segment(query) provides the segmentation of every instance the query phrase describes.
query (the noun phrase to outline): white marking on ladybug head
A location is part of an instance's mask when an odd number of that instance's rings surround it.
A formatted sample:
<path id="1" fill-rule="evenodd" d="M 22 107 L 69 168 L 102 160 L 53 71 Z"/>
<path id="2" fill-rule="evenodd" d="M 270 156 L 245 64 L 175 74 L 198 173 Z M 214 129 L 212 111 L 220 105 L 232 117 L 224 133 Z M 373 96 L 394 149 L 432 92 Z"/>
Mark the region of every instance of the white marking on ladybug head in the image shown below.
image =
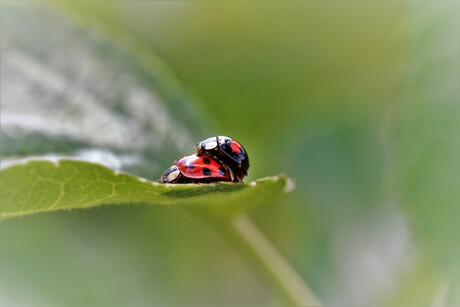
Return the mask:
<path id="1" fill-rule="evenodd" d="M 206 150 L 210 150 L 214 149 L 218 146 L 216 137 L 215 139 L 210 140 L 210 141 L 205 143 L 204 145 L 204 149 Z"/>
<path id="2" fill-rule="evenodd" d="M 167 182 L 172 182 L 174 180 L 178 177 L 180 173 L 179 169 L 176 168 L 166 176 L 166 179 L 169 181 Z"/>

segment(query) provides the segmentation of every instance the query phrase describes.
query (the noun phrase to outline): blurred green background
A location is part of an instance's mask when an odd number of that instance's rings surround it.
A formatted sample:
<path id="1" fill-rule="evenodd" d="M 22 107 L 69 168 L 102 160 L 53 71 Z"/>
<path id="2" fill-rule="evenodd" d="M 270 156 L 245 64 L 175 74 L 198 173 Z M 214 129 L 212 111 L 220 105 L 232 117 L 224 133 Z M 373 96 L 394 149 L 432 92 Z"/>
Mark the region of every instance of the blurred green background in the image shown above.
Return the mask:
<path id="1" fill-rule="evenodd" d="M 210 2 L 206 1 L 80 1 L 48 3 L 67 14 L 94 19 L 113 29 L 120 29 L 143 42 L 172 68 L 180 81 L 196 99 L 196 106 L 209 121 L 209 134 L 229 135 L 243 143 L 251 158 L 251 167 L 248 180 L 285 172 L 296 181 L 296 190 L 280 204 L 250 211 L 252 218 L 300 273 L 326 305 L 343 306 L 389 305 L 416 306 L 459 303 L 460 200 L 460 3 L 455 1 L 327 1 Z M 139 207 L 114 208 L 36 216 L 2 222 L 2 257 L 0 303 L 6 305 L 114 306 L 169 305 L 279 305 L 277 298 L 251 267 L 218 236 L 179 209 Z"/>

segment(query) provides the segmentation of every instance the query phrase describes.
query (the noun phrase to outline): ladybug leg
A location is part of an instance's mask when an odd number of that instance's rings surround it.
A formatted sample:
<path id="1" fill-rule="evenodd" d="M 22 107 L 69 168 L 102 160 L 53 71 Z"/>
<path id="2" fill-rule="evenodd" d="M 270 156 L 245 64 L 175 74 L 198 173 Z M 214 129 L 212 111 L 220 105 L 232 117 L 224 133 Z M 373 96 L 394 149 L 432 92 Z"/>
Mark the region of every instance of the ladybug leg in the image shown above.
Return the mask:
<path id="1" fill-rule="evenodd" d="M 242 182 L 240 178 L 238 178 L 237 174 L 235 172 L 232 168 L 228 168 L 232 181 L 232 182 L 237 183 Z"/>

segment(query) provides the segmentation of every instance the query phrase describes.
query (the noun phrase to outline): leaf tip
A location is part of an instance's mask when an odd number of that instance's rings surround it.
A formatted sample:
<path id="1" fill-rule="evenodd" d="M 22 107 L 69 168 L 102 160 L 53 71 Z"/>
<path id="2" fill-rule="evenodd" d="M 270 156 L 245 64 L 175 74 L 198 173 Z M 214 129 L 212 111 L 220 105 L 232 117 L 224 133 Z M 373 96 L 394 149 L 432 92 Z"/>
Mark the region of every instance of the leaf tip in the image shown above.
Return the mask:
<path id="1" fill-rule="evenodd" d="M 283 190 L 285 193 L 289 193 L 293 191 L 294 190 L 296 186 L 296 182 L 291 178 L 287 176 L 286 177 L 286 182 Z"/>

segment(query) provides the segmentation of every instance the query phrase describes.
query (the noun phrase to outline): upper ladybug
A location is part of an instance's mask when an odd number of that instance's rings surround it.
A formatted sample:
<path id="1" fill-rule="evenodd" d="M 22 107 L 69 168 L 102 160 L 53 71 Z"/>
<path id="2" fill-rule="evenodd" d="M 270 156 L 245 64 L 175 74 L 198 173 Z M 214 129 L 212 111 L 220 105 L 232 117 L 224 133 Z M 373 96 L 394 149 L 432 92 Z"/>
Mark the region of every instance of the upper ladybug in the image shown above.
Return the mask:
<path id="1" fill-rule="evenodd" d="M 239 143 L 231 138 L 224 136 L 215 136 L 206 139 L 197 144 L 195 148 L 198 155 L 205 155 L 213 157 L 221 161 L 225 164 L 232 170 L 235 177 L 233 181 L 236 182 L 241 182 L 245 175 L 246 176 L 250 165 L 248 156 L 243 146 Z"/>

